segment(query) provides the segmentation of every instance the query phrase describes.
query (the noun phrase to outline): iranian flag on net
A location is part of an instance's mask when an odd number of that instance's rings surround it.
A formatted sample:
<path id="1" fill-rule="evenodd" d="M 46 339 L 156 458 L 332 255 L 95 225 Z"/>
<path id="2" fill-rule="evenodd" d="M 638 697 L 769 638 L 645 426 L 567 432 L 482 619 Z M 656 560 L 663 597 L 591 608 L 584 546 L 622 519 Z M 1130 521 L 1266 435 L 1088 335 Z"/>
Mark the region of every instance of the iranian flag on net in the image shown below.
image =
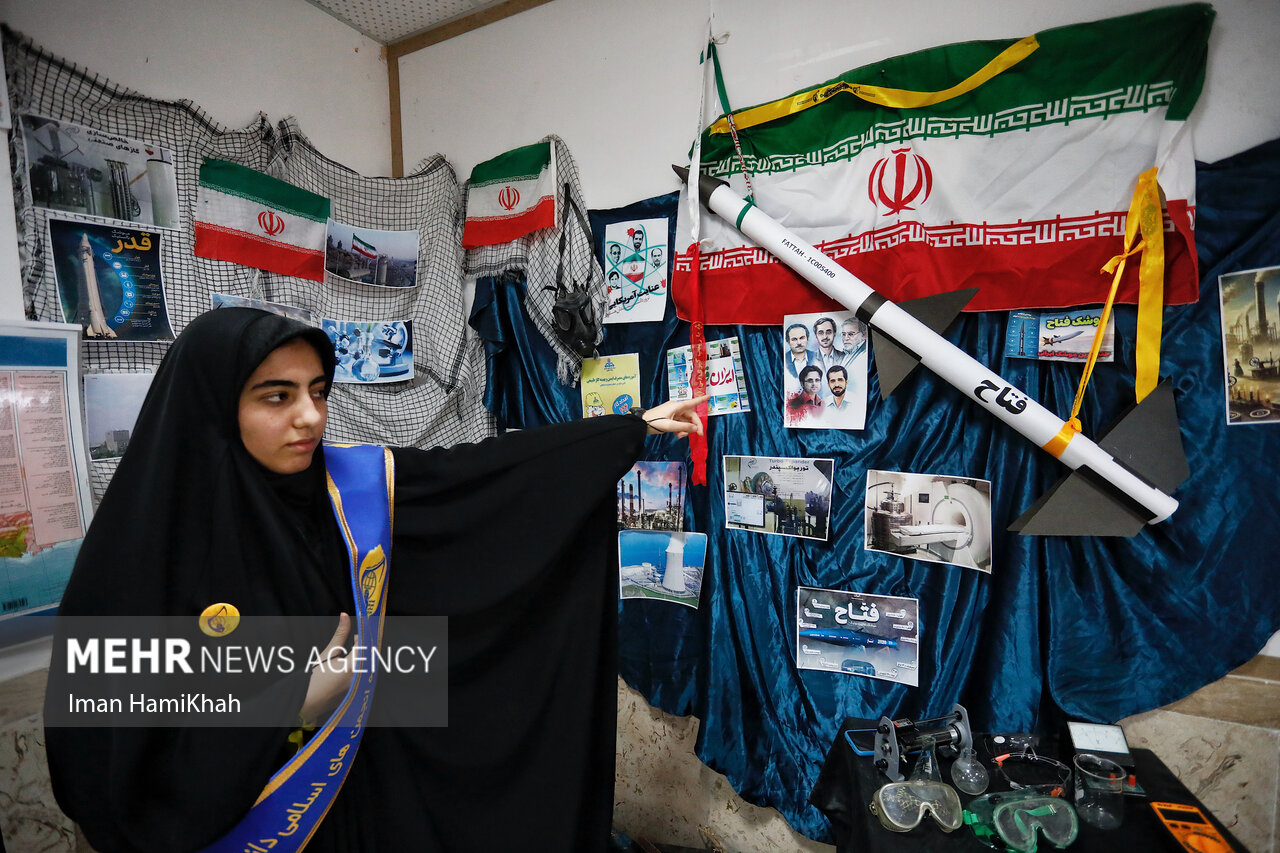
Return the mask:
<path id="1" fill-rule="evenodd" d="M 902 300 L 971 287 L 981 288 L 967 311 L 1056 308 L 1104 301 L 1112 280 L 1099 269 L 1122 249 L 1127 214 L 1138 176 L 1155 165 L 1165 198 L 1165 303 L 1194 303 L 1198 292 L 1194 237 L 1194 158 L 1185 122 L 1202 88 L 1212 11 L 1208 4 L 1194 4 L 1044 31 L 1024 39 L 953 44 L 902 56 L 852 71 L 816 89 L 734 114 L 757 206 L 890 299 Z M 705 208 L 702 212 L 701 283 L 707 323 L 779 324 L 784 314 L 827 310 L 835 304 Z M 702 171 L 746 192 L 741 166 L 723 118 L 702 134 Z M 682 318 L 696 317 L 689 287 L 692 252 L 684 252 L 673 267 L 673 295 Z M 1137 264 L 1130 264 L 1117 299 L 1137 302 Z M 680 204 L 680 246 L 691 246 L 687 203 Z"/>
<path id="2" fill-rule="evenodd" d="M 243 166 L 225 161 L 205 158 L 200 169 L 194 227 L 196 256 L 233 262 L 281 274 L 318 281 L 324 281 L 325 238 L 330 207 L 329 199 Z"/>
<path id="3" fill-rule="evenodd" d="M 471 171 L 462 246 L 468 248 L 505 243 L 537 230 L 554 227 L 557 189 L 553 140 L 514 149 L 478 165 Z"/>

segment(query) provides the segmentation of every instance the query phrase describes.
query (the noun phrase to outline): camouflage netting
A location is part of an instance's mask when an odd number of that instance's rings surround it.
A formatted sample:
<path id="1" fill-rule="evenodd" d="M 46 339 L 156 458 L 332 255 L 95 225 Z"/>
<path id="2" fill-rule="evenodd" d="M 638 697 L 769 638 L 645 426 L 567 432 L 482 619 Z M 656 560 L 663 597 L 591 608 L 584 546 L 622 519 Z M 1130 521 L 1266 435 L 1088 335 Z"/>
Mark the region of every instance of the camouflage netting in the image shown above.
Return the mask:
<path id="1" fill-rule="evenodd" d="M 41 115 L 172 149 L 178 189 L 180 229 L 162 232 L 161 268 L 170 322 L 175 333 L 210 306 L 211 293 L 263 299 L 308 309 L 319 317 L 351 321 L 413 321 L 415 379 L 382 385 L 337 385 L 331 395 L 328 440 L 427 447 L 476 440 L 493 433 L 493 422 L 483 406 L 484 358 L 479 339 L 468 334 L 461 296 L 463 197 L 452 167 L 439 155 L 424 160 L 405 178 L 364 177 L 320 154 L 289 117 L 274 125 L 262 113 L 245 129 L 225 129 L 189 101 L 161 101 L 143 96 L 51 55 L 5 26 L 3 48 L 13 115 Z M 356 227 L 419 231 L 418 286 L 404 289 L 364 286 L 327 274 L 324 284 L 193 256 L 192 213 L 196 202 L 199 167 L 204 157 L 235 161 L 331 199 L 333 219 Z M 49 210 L 33 206 L 22 133 L 10 135 L 24 302 L 29 319 L 62 322 L 48 232 Z M 107 342 L 82 340 L 81 357 L 85 372 L 122 373 L 154 371 L 169 344 L 160 342 Z M 116 467 L 113 459 L 91 464 L 91 483 L 96 501 Z M 101 222 L 74 212 L 56 211 L 57 217 Z"/>

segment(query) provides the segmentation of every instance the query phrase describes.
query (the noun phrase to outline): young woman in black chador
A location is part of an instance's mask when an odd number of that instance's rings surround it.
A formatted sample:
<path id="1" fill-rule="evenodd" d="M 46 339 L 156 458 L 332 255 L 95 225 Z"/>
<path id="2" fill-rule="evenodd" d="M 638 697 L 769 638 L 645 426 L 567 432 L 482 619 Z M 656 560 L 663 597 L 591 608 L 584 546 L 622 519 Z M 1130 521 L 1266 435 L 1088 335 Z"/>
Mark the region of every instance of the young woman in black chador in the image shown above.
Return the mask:
<path id="1" fill-rule="evenodd" d="M 447 449 L 393 449 L 394 520 L 384 602 L 388 622 L 400 615 L 449 616 L 449 727 L 367 727 L 339 792 L 306 845 L 306 851 L 486 851 L 509 845 L 551 851 L 603 849 L 612 813 L 616 679 L 616 531 L 612 523 L 614 485 L 638 456 L 645 432 L 701 433 L 695 401 L 666 403 L 640 414 L 584 420 Z M 272 616 L 326 616 L 336 628 L 329 648 L 348 644 L 356 605 L 346 541 L 330 503 L 322 438 L 334 349 L 322 331 L 252 308 L 211 311 L 192 322 L 173 344 L 155 378 L 126 452 L 88 532 L 61 605 L 60 616 L 178 614 L 196 619 L 214 602 L 233 603 L 245 624 Z M 215 847 L 251 810 L 270 778 L 297 750 L 286 728 L 65 728 L 46 728 L 49 763 L 57 800 L 98 851 L 196 851 Z M 269 693 L 305 719 L 322 722 L 346 694 L 352 676 L 318 669 L 280 677 Z M 300 849 L 296 837 L 262 849 Z M 52 671 L 58 673 L 63 652 L 56 650 Z"/>

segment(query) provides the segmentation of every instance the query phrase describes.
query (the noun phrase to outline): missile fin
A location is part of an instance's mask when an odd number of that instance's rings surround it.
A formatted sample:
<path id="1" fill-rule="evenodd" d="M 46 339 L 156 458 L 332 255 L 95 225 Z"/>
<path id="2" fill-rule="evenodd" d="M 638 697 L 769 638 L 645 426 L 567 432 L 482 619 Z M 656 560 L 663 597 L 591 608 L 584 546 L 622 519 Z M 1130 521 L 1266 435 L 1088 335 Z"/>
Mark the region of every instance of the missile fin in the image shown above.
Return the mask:
<path id="1" fill-rule="evenodd" d="M 1027 535 L 1134 536 L 1144 527 L 1148 519 L 1124 495 L 1084 468 L 1069 473 L 1010 525 L 1009 529 Z M 1190 475 L 1183 450 L 1171 383 L 1167 380 L 1160 383 L 1141 403 L 1130 407 L 1098 442 L 1118 463 L 1163 491 L 1172 491 Z"/>
<path id="2" fill-rule="evenodd" d="M 1077 469 L 1060 480 L 1009 526 L 1009 530 L 1024 535 L 1072 536 L 1113 536 L 1132 537 L 1145 527 L 1146 519 L 1126 503 L 1117 499 L 1112 491 L 1093 477 Z"/>
<path id="3" fill-rule="evenodd" d="M 1098 439 L 1098 444 L 1124 466 L 1147 480 L 1162 491 L 1173 492 L 1190 474 L 1182 443 L 1172 384 L 1167 379 L 1160 382 L 1142 402 L 1131 407 Z"/>
<path id="4" fill-rule="evenodd" d="M 947 329 L 964 308 L 979 291 L 977 287 L 945 292 L 895 303 L 939 335 L 944 335 Z"/>
<path id="5" fill-rule="evenodd" d="M 919 356 L 872 325 L 871 329 L 877 373 L 882 399 L 886 399 L 911 372 L 919 362 Z M 977 292 L 977 287 L 961 290 L 934 294 L 896 304 L 911 315 L 937 333 L 942 334 Z M 868 317 L 858 316 L 866 323 L 874 313 L 874 307 Z M 878 300 L 875 308 L 884 303 Z"/>
<path id="6" fill-rule="evenodd" d="M 887 399 L 896 388 L 912 371 L 919 363 L 919 355 L 902 347 L 895 339 L 871 326 L 872 347 L 874 352 L 876 369 L 882 399 Z"/>

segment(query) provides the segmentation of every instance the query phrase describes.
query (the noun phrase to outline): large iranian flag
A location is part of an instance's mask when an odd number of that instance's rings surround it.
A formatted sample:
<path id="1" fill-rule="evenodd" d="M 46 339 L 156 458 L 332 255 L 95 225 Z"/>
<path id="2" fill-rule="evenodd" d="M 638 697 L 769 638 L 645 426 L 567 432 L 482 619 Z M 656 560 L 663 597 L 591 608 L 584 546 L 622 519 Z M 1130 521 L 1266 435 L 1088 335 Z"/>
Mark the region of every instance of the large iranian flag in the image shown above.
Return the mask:
<path id="1" fill-rule="evenodd" d="M 222 160 L 205 159 L 201 165 L 194 227 L 196 256 L 233 262 L 277 273 L 318 281 L 324 281 L 325 238 L 330 207 L 329 199 L 243 166 Z"/>
<path id="2" fill-rule="evenodd" d="M 1112 281 L 1098 270 L 1122 249 L 1127 214 L 1138 176 L 1154 166 L 1165 197 L 1166 303 L 1194 303 L 1198 293 L 1194 238 L 1194 158 L 1186 120 L 1201 90 L 1213 12 L 1207 4 L 1193 4 L 1049 30 L 1021 39 L 961 43 L 925 50 L 857 69 L 814 89 L 734 114 L 757 206 L 883 294 L 895 301 L 971 287 L 981 288 L 967 310 L 1052 308 L 1103 302 Z M 784 314 L 827 310 L 833 303 L 721 219 L 702 210 L 701 276 L 706 323 L 778 324 Z M 702 172 L 728 181 L 745 196 L 747 187 L 724 119 L 702 134 Z M 684 252 L 674 266 L 673 295 L 682 318 L 695 317 L 689 285 L 692 252 Z M 1137 302 L 1137 264 L 1130 264 L 1117 299 Z M 687 204 L 680 204 L 679 246 L 691 245 Z"/>
<path id="3" fill-rule="evenodd" d="M 470 177 L 466 215 L 462 244 L 466 248 L 505 243 L 537 230 L 554 226 L 557 190 L 553 140 L 514 149 L 475 166 Z"/>

